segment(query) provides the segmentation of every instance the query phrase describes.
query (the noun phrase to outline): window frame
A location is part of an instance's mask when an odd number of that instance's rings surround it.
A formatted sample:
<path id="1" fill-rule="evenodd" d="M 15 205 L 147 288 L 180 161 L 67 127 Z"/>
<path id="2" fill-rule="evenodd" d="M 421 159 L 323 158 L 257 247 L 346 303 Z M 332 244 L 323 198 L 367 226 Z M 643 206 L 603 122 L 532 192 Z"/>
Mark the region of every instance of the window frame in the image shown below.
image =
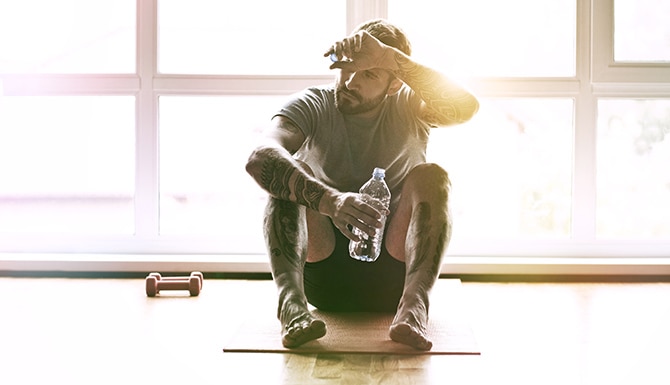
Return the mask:
<path id="1" fill-rule="evenodd" d="M 83 238 L 75 236 L 40 235 L 37 243 L 34 235 L 11 235 L 0 237 L 0 270 L 134 271 L 157 270 L 175 271 L 194 270 L 238 272 L 270 272 L 265 255 L 226 254 L 217 238 L 205 237 L 159 235 L 159 185 L 158 98 L 164 95 L 287 95 L 312 85 L 332 81 L 330 75 L 280 76 L 261 76 L 161 74 L 157 72 L 157 0 L 137 0 L 137 66 L 135 74 L 53 75 L 0 74 L 0 84 L 5 95 L 134 95 L 136 99 L 136 147 L 135 236 L 96 236 Z M 458 274 L 670 274 L 670 242 L 636 241 L 607 242 L 595 240 L 596 107 L 599 97 L 670 97 L 670 76 L 670 64 L 613 63 L 613 0 L 577 0 L 576 76 L 564 78 L 474 78 L 471 87 L 480 97 L 565 97 L 574 99 L 575 107 L 572 225 L 572 240 L 565 242 L 540 242 L 480 244 L 468 242 L 450 246 L 443 268 L 443 273 Z M 347 31 L 369 18 L 386 16 L 387 0 L 347 0 Z"/>
<path id="2" fill-rule="evenodd" d="M 626 84 L 628 89 L 640 88 L 644 89 L 645 83 L 656 83 L 652 90 L 662 90 L 666 95 L 669 89 L 668 80 L 670 76 L 670 62 L 662 63 L 628 62 L 615 62 L 614 57 L 614 0 L 592 0 L 593 41 L 599 41 L 593 47 L 593 67 L 592 78 L 594 83 L 613 83 L 612 86 L 618 86 L 624 88 L 621 84 Z"/>

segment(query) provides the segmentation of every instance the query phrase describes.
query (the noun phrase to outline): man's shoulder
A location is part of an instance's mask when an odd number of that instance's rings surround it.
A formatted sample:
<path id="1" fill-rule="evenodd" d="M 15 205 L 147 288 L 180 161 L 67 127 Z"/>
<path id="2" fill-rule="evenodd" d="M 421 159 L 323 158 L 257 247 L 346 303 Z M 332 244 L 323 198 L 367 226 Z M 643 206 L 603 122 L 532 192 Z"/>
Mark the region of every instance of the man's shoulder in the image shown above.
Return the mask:
<path id="1" fill-rule="evenodd" d="M 322 109 L 334 104 L 334 86 L 326 84 L 327 85 L 318 85 L 305 88 L 293 94 L 289 99 L 288 105 L 295 105 L 312 106 L 309 108 Z"/>
<path id="2" fill-rule="evenodd" d="M 301 92 L 304 94 L 308 94 L 313 95 L 319 97 L 331 97 L 334 93 L 334 84 L 324 84 L 320 85 L 312 86 L 308 87 Z"/>

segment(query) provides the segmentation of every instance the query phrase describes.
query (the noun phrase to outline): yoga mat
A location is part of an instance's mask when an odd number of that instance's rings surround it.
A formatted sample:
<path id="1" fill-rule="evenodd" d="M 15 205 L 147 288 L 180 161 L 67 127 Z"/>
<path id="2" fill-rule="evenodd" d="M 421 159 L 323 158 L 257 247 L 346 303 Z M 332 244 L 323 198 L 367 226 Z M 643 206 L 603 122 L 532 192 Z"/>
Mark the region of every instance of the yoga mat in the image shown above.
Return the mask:
<path id="1" fill-rule="evenodd" d="M 308 342 L 296 348 L 288 349 L 281 344 L 281 327 L 273 309 L 255 314 L 245 321 L 230 339 L 224 345 L 223 352 L 314 353 L 351 353 L 386 354 L 480 355 L 478 346 L 464 309 L 464 301 L 460 279 L 438 280 L 431 294 L 430 317 L 427 334 L 434 347 L 429 351 L 420 351 L 391 340 L 388 331 L 394 315 L 383 313 L 337 313 L 314 310 L 315 315 L 326 322 L 327 334 L 322 338 Z"/>

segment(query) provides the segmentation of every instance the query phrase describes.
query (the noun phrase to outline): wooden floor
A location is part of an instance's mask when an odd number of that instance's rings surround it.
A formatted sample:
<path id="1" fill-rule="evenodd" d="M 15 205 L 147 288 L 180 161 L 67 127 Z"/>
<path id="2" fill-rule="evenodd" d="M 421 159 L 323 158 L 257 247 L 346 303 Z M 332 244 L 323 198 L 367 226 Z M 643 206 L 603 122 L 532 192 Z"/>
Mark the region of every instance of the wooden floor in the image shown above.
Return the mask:
<path id="1" fill-rule="evenodd" d="M 176 293 L 158 298 L 146 298 L 143 279 L 0 278 L 0 383 L 9 385 L 28 384 L 310 384 L 543 384 L 605 384 L 668 385 L 670 379 L 670 284 L 579 284 L 463 283 L 472 327 L 482 351 L 482 356 L 403 356 L 222 353 L 222 344 L 252 311 L 275 304 L 275 291 L 271 281 L 205 280 L 201 296 L 191 297 Z"/>

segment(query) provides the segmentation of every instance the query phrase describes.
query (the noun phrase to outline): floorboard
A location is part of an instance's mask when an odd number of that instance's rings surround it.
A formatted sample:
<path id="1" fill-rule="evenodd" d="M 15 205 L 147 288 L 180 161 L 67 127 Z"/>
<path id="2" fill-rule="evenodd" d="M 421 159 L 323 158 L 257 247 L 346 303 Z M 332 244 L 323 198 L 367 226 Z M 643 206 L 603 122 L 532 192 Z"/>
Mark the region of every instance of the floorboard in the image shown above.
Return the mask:
<path id="1" fill-rule="evenodd" d="M 159 298 L 146 298 L 143 279 L 0 278 L 0 383 L 13 385 L 50 383 L 85 384 L 195 383 L 200 384 L 358 384 L 562 384 L 627 384 L 670 384 L 670 372 L 666 369 L 670 356 L 670 283 L 463 283 L 469 320 L 482 352 L 482 356 L 407 356 L 352 354 L 302 354 L 222 353 L 223 341 L 233 333 L 250 310 L 275 305 L 276 295 L 272 281 L 213 279 L 205 280 L 202 293 L 197 298 L 178 292 L 167 292 Z"/>

